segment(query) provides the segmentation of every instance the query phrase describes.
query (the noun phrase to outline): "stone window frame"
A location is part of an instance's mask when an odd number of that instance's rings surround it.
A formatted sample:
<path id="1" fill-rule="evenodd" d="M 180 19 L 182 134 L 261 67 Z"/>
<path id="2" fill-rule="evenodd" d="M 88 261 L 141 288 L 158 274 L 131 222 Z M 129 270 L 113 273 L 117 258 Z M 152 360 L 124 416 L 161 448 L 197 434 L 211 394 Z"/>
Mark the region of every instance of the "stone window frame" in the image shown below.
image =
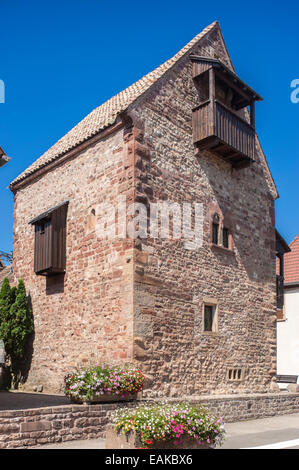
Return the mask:
<path id="1" fill-rule="evenodd" d="M 217 299 L 213 298 L 206 297 L 203 299 L 202 306 L 202 326 L 201 330 L 204 335 L 210 335 L 214 336 L 219 334 L 219 325 L 218 321 L 219 311 L 219 304 Z M 209 306 L 213 307 L 214 311 L 213 315 L 212 330 L 205 330 L 205 306 Z"/>
<path id="2" fill-rule="evenodd" d="M 233 366 L 229 366 L 228 368 L 227 366 L 226 379 L 227 381 L 237 383 L 243 382 L 245 377 L 245 368 L 242 366 L 236 366 L 238 367 Z M 234 376 L 234 371 L 240 371 L 240 378 L 238 378 L 230 377 L 230 372 L 231 370 Z"/>
<path id="3" fill-rule="evenodd" d="M 231 214 L 228 210 L 224 213 L 218 208 L 213 207 L 210 211 L 210 244 L 211 248 L 219 249 L 229 253 L 234 254 L 234 241 L 233 232 L 234 234 L 233 226 L 233 222 Z M 223 229 L 228 229 L 228 247 L 223 246 Z M 218 242 L 217 244 L 213 242 L 214 238 L 214 229 L 215 221 L 217 221 L 218 227 Z"/>

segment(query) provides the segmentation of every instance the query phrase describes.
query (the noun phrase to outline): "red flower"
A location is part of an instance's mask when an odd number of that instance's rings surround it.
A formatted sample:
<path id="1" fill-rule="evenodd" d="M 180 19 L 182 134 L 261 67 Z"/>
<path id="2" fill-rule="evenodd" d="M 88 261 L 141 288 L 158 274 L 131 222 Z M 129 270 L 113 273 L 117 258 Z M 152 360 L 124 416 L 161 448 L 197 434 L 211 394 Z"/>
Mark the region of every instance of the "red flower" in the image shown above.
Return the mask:
<path id="1" fill-rule="evenodd" d="M 150 440 L 145 440 L 145 443 L 150 445 L 150 443 L 151 445 L 153 441 L 151 440 L 153 439 L 148 439 Z"/>

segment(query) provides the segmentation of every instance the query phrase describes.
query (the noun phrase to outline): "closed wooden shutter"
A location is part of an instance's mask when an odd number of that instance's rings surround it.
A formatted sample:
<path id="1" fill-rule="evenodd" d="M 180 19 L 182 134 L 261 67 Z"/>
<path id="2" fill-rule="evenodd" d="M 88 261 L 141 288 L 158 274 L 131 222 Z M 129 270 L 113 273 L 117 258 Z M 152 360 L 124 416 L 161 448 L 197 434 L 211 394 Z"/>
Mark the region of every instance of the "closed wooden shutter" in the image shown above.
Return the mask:
<path id="1" fill-rule="evenodd" d="M 66 268 L 66 221 L 68 201 L 51 209 L 37 217 L 29 223 L 34 224 L 35 228 L 34 266 L 34 270 L 36 274 L 47 275 L 64 272 Z"/>

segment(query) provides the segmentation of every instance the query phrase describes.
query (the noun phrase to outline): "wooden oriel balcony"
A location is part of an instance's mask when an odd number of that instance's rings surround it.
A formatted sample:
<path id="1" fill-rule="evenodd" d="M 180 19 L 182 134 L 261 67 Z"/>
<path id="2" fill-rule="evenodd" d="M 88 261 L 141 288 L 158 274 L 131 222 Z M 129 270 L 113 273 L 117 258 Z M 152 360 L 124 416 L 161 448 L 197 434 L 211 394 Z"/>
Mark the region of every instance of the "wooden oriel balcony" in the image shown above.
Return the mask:
<path id="1" fill-rule="evenodd" d="M 197 147 L 202 150 L 207 149 L 229 162 L 235 167 L 247 166 L 250 162 L 254 160 L 255 150 L 255 131 L 254 127 L 228 108 L 224 104 L 217 100 L 213 101 L 207 100 L 196 107 L 193 111 L 193 140 Z"/>
<path id="2" fill-rule="evenodd" d="M 193 79 L 198 90 L 200 103 L 193 110 L 193 142 L 200 150 L 208 150 L 226 161 L 231 163 L 233 167 L 240 168 L 247 166 L 254 160 L 255 154 L 255 101 L 262 99 L 258 94 L 236 76 L 230 69 L 217 59 L 194 56 L 190 56 L 193 66 Z M 238 112 L 250 106 L 249 123 L 245 117 L 246 113 Z"/>

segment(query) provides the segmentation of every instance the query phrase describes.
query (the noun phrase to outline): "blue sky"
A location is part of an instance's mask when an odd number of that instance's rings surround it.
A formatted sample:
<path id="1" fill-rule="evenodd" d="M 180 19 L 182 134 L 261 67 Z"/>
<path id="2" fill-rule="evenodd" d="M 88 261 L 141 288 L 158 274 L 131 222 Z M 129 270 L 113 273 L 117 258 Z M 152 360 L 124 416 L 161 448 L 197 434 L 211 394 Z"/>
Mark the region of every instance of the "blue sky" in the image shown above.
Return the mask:
<path id="1" fill-rule="evenodd" d="M 265 99 L 256 105 L 256 127 L 280 196 L 276 204 L 276 226 L 289 243 L 299 232 L 299 132 L 299 104 L 293 104 L 290 99 L 292 80 L 299 79 L 298 49 L 299 39 L 298 25 L 299 1 L 223 1 L 165 0 L 140 1 L 64 0 L 41 1 L 22 0 L 5 2 L 0 2 L 1 21 L 0 40 L 0 79 L 4 80 L 6 88 L 6 101 L 0 105 L 0 144 L 12 160 L 0 170 L 0 193 L 1 213 L 0 251 L 12 251 L 13 211 L 13 195 L 6 187 L 13 179 L 94 108 L 108 99 L 172 56 L 207 25 L 218 19 L 237 74 Z"/>

